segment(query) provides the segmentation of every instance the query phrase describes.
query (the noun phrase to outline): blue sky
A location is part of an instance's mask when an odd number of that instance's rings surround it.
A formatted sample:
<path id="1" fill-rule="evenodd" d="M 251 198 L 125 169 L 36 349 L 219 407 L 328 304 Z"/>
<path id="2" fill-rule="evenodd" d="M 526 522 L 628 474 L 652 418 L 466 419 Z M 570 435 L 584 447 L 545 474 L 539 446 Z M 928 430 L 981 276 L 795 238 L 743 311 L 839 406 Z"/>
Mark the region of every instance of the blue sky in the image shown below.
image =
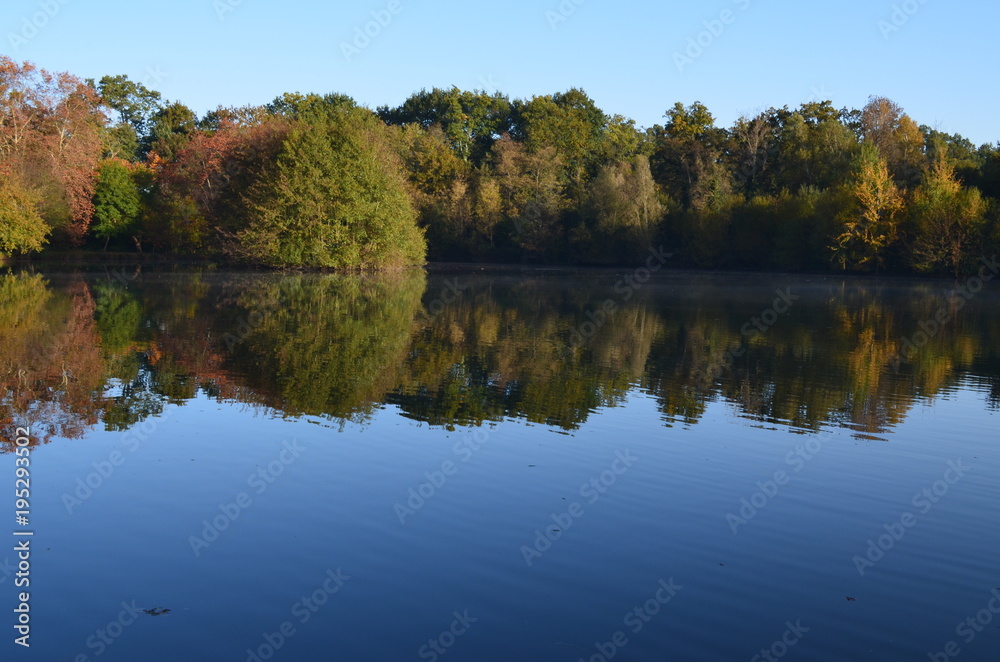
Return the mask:
<path id="1" fill-rule="evenodd" d="M 1000 141 L 1000 130 L 995 121 L 1000 92 L 996 84 L 998 53 L 994 39 L 1000 13 L 998 3 L 962 0 L 850 0 L 820 3 L 786 0 L 712 0 L 707 2 L 600 0 L 514 0 L 504 3 L 415 0 L 304 1 L 226 0 L 180 0 L 153 2 L 104 0 L 5 0 L 0 13 L 0 53 L 54 70 L 90 77 L 123 73 L 202 113 L 219 105 L 261 104 L 286 91 L 342 92 L 371 107 L 398 104 L 421 87 L 446 86 L 498 90 L 517 98 L 583 87 L 607 113 L 627 115 L 645 127 L 662 121 L 663 112 L 675 102 L 704 102 L 725 127 L 741 115 L 774 106 L 794 106 L 814 98 L 832 99 L 837 107 L 861 107 L 873 93 L 893 98 L 919 123 L 962 134 L 977 143 Z M 380 14 L 385 25 L 371 24 L 369 44 L 354 38 Z M 364 47 L 345 55 L 343 44 Z"/>

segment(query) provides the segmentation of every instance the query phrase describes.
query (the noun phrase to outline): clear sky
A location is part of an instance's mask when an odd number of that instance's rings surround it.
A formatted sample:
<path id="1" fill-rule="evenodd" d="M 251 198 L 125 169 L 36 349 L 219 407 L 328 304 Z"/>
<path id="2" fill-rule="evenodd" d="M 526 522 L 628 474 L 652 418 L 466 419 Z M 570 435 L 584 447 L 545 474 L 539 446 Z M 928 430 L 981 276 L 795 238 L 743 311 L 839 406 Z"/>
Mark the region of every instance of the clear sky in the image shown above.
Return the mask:
<path id="1" fill-rule="evenodd" d="M 443 0 L 271 1 L 267 0 L 4 0 L 0 15 L 1 54 L 86 78 L 123 73 L 202 113 L 214 107 L 265 103 L 284 91 L 347 93 L 366 106 L 398 105 L 415 90 L 437 86 L 498 90 L 518 98 L 582 87 L 606 112 L 633 117 L 642 127 L 661 122 L 664 111 L 676 101 L 705 103 L 724 127 L 741 115 L 774 106 L 794 106 L 814 98 L 831 99 L 837 107 L 862 107 L 870 95 L 885 95 L 900 104 L 917 122 L 964 135 L 977 144 L 999 142 L 996 27 L 1000 22 L 1000 3 L 975 0 L 845 0 L 812 3 L 805 0 L 613 1 L 601 0 L 510 0 L 504 3 Z M 355 37 L 379 16 L 386 25 L 370 24 L 368 43 Z"/>

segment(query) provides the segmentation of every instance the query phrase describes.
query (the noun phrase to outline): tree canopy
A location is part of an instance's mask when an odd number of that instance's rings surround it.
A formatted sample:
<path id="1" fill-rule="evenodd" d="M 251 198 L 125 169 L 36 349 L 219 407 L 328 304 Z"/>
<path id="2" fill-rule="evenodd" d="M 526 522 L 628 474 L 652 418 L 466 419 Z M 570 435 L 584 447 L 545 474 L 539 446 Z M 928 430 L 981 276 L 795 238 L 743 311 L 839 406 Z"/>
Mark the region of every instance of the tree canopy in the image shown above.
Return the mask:
<path id="1" fill-rule="evenodd" d="M 670 245 L 678 267 L 960 274 L 1000 248 L 1000 144 L 975 145 L 966 138 L 920 125 L 892 100 L 874 95 L 863 108 L 837 108 L 830 100 L 811 100 L 798 107 L 763 108 L 722 127 L 705 104 L 677 102 L 665 110 L 662 123 L 644 129 L 627 117 L 606 112 L 581 88 L 516 100 L 499 92 L 450 88 L 421 89 L 395 107 L 365 108 L 343 93 L 285 93 L 265 105 L 215 109 L 199 117 L 192 109 L 120 74 L 89 82 L 0 56 L 0 162 L 4 252 L 37 251 L 45 244 L 198 253 L 278 267 L 366 268 L 418 264 L 425 260 L 629 264 L 651 246 Z"/>

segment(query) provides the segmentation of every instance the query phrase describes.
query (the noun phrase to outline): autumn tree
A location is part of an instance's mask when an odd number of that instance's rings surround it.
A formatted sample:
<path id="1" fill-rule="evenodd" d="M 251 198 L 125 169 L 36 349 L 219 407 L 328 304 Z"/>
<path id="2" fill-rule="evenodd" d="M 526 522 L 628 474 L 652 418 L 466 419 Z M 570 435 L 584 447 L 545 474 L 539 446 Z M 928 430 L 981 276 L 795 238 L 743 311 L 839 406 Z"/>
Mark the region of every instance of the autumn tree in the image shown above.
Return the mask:
<path id="1" fill-rule="evenodd" d="M 16 252 L 40 251 L 48 237 L 50 230 L 37 210 L 37 197 L 6 175 L 0 178 L 0 258 Z"/>
<path id="2" fill-rule="evenodd" d="M 514 242 L 519 248 L 536 257 L 548 254 L 551 258 L 560 245 L 564 234 L 562 215 L 567 205 L 561 182 L 563 159 L 553 147 L 547 147 L 536 153 L 531 152 L 521 143 L 506 137 L 495 144 L 493 171 L 498 179 L 505 217 L 511 221 L 509 227 Z"/>
<path id="3" fill-rule="evenodd" d="M 925 161 L 923 152 L 925 140 L 924 136 L 916 122 L 906 115 L 898 104 L 884 97 L 873 96 L 860 112 L 860 131 L 864 140 L 874 145 L 885 160 L 897 183 L 903 185 L 914 184 L 918 181 Z"/>
<path id="4" fill-rule="evenodd" d="M 928 170 L 921 185 L 914 191 L 908 210 L 913 233 L 912 258 L 913 267 L 919 271 L 948 271 L 958 276 L 969 262 L 976 262 L 973 249 L 981 238 L 984 231 L 986 204 L 978 190 L 974 188 L 964 188 L 957 178 L 954 166 L 942 157 Z"/>
<path id="5" fill-rule="evenodd" d="M 853 179 L 846 184 L 846 192 L 849 199 L 848 207 L 840 216 L 840 229 L 833 247 L 835 261 L 843 268 L 877 268 L 881 265 L 886 248 L 897 238 L 899 213 L 903 207 L 903 197 L 896 185 L 885 161 L 874 144 L 865 143 L 856 162 Z"/>
<path id="6" fill-rule="evenodd" d="M 6 56 L 0 56 L 0 164 L 9 175 L 35 190 L 39 198 L 39 212 L 58 237 L 73 244 L 79 244 L 85 236 L 93 215 L 92 198 L 101 146 L 100 130 L 105 121 L 96 93 L 92 87 L 68 73 L 50 73 L 29 63 L 18 64 Z"/>
<path id="7" fill-rule="evenodd" d="M 663 211 L 659 193 L 651 174 L 648 157 L 640 155 L 629 161 L 605 165 L 590 186 L 590 205 L 596 222 L 593 233 L 587 241 L 597 252 L 605 254 L 603 261 L 617 262 L 632 259 L 649 249 L 658 230 Z"/>
<path id="8" fill-rule="evenodd" d="M 172 250 L 193 251 L 217 251 L 239 231 L 245 227 L 250 191 L 273 163 L 290 128 L 289 120 L 265 113 L 247 112 L 231 112 L 221 109 L 215 113 L 218 119 L 212 130 L 196 130 L 171 162 L 158 161 L 150 209 L 143 223 L 145 232 L 158 246 Z"/>

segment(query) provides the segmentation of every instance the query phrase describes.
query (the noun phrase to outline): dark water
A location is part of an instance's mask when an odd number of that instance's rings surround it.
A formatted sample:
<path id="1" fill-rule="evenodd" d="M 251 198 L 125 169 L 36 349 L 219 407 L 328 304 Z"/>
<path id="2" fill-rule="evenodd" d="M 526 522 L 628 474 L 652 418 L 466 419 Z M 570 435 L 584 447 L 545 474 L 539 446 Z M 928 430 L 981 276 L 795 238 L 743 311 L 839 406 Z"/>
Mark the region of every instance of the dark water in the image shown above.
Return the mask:
<path id="1" fill-rule="evenodd" d="M 645 273 L 468 271 L 371 277 L 138 272 L 131 270 L 87 274 L 17 275 L 0 278 L 0 418 L 8 509 L 13 510 L 15 426 L 31 426 L 31 526 L 31 543 L 31 650 L 14 645 L 16 538 L 0 554 L 0 583 L 4 587 L 3 659 L 164 661 L 327 660 L 946 660 L 1000 660 L 1000 525 L 1000 290 L 992 283 L 976 294 L 952 296 L 953 283 L 789 277 L 663 275 L 639 284 Z"/>

